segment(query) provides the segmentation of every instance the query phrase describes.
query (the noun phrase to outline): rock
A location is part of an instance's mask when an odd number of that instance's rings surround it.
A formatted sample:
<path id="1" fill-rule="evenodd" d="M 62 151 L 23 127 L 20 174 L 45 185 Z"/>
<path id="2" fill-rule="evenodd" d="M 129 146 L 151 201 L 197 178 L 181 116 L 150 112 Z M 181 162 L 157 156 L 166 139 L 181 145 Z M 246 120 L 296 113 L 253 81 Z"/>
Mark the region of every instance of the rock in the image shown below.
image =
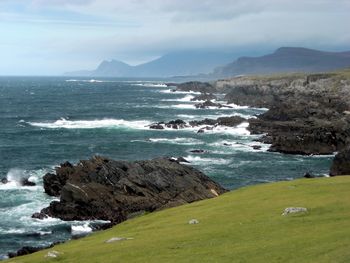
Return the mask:
<path id="1" fill-rule="evenodd" d="M 133 238 L 116 237 L 115 237 L 111 238 L 105 241 L 105 243 L 113 243 L 123 241 L 129 240 L 133 240 Z"/>
<path id="2" fill-rule="evenodd" d="M 259 145 L 258 145 L 254 145 L 251 147 L 255 150 L 259 150 L 263 147 Z"/>
<path id="3" fill-rule="evenodd" d="M 16 256 L 21 256 L 34 253 L 38 251 L 44 249 L 39 247 L 23 246 L 25 247 L 23 247 L 16 252 L 12 252 L 8 253 L 9 258 L 18 257 Z"/>
<path id="4" fill-rule="evenodd" d="M 227 143 L 223 143 L 224 146 L 232 146 L 232 144 Z"/>
<path id="5" fill-rule="evenodd" d="M 205 126 L 207 127 L 203 127 L 196 132 L 199 133 L 204 133 L 205 131 L 209 131 L 214 129 L 214 127 L 210 126 Z"/>
<path id="6" fill-rule="evenodd" d="M 189 161 L 182 157 L 179 157 L 175 160 L 179 163 L 191 163 Z"/>
<path id="7" fill-rule="evenodd" d="M 35 183 L 28 180 L 28 178 L 23 178 L 20 183 L 21 183 L 22 186 L 35 186 L 36 184 Z"/>
<path id="8" fill-rule="evenodd" d="M 192 81 L 190 82 L 188 82 L 180 84 L 176 84 L 176 91 L 185 91 L 189 92 L 191 91 L 203 93 L 215 93 L 216 91 L 216 89 L 212 84 L 204 82 Z"/>
<path id="9" fill-rule="evenodd" d="M 61 190 L 65 184 L 68 178 L 68 176 L 72 174 L 74 170 L 72 164 L 68 162 L 66 162 L 55 168 L 56 172 L 57 173 L 55 174 L 47 173 L 43 178 L 44 182 L 44 187 L 45 193 L 46 193 L 51 196 L 56 196 L 57 198 L 60 194 Z M 62 174 L 60 175 L 62 176 L 57 177 L 56 174 Z"/>
<path id="10" fill-rule="evenodd" d="M 291 213 L 304 213 L 308 212 L 307 208 L 301 207 L 287 207 L 289 208 L 285 208 L 284 213 L 283 211 L 282 215 L 285 216 Z"/>
<path id="11" fill-rule="evenodd" d="M 0 181 L 2 184 L 7 184 L 8 183 L 8 179 L 6 178 L 2 178 Z"/>
<path id="12" fill-rule="evenodd" d="M 203 103 L 194 104 L 196 105 L 194 106 L 198 109 L 207 109 L 211 107 L 222 108 L 232 108 L 232 107 L 227 105 L 223 105 L 219 103 L 215 103 L 209 100 L 208 100 Z"/>
<path id="13" fill-rule="evenodd" d="M 44 256 L 47 258 L 57 258 L 63 253 L 53 250 L 51 251 L 50 251 Z"/>
<path id="14" fill-rule="evenodd" d="M 206 125 L 216 126 L 219 125 L 223 126 L 234 127 L 240 124 L 245 121 L 247 120 L 243 118 L 238 116 L 231 116 L 229 117 L 220 117 L 217 119 L 216 120 L 207 118 L 203 120 L 197 121 L 190 121 L 189 123 L 192 127 Z"/>
<path id="15" fill-rule="evenodd" d="M 60 200 L 52 202 L 49 207 L 45 208 L 38 214 L 33 214 L 34 218 L 42 218 L 46 215 L 64 220 L 107 220 L 115 224 L 126 220 L 129 214 L 141 211 L 149 212 L 209 198 L 216 197 L 212 190 L 213 188 L 218 195 L 227 191 L 199 171 L 187 165 L 180 164 L 181 159 L 176 161 L 165 158 L 161 158 L 145 161 L 128 162 L 124 161 L 116 161 L 101 157 L 95 157 L 89 160 L 81 161 L 76 165 L 69 167 L 64 165 L 56 169 L 56 174 L 44 176 L 44 186 L 47 193 L 55 194 L 60 191 Z M 57 182 L 65 182 L 58 190 Z"/>
<path id="16" fill-rule="evenodd" d="M 199 224 L 199 221 L 196 219 L 191 219 L 189 222 L 189 224 Z"/>
<path id="17" fill-rule="evenodd" d="M 349 147 L 345 149 L 336 154 L 333 160 L 330 171 L 330 176 L 346 175 L 350 175 L 350 147 Z"/>
<path id="18" fill-rule="evenodd" d="M 180 119 L 176 119 L 178 120 L 174 120 L 167 123 L 161 122 L 155 123 L 150 125 L 149 128 L 152 129 L 166 129 L 164 128 L 179 129 L 188 128 L 189 126 L 186 122 Z"/>
<path id="19" fill-rule="evenodd" d="M 217 100 L 217 97 L 211 93 L 207 94 L 209 93 L 205 93 L 200 95 L 194 97 L 194 98 L 191 99 L 191 101 L 204 101 Z"/>
<path id="20" fill-rule="evenodd" d="M 160 123 L 154 123 L 156 124 L 152 124 L 148 127 L 151 129 L 156 129 L 160 130 L 165 129 L 163 125 Z"/>
<path id="21" fill-rule="evenodd" d="M 306 172 L 303 177 L 306 178 L 310 178 L 308 179 L 312 178 L 315 178 L 315 176 L 314 176 L 308 172 Z"/>

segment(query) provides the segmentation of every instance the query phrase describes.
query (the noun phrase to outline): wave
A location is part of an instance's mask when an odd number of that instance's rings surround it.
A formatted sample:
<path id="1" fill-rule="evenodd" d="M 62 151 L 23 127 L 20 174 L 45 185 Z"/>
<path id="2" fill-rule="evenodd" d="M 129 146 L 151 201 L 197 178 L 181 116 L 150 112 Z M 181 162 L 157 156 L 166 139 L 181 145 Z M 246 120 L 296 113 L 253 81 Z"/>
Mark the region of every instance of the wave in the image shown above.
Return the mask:
<path id="1" fill-rule="evenodd" d="M 173 144 L 186 145 L 193 145 L 204 144 L 204 142 L 200 140 L 192 138 L 182 138 L 176 137 L 178 138 L 150 138 L 149 141 L 159 143 Z"/>
<path id="2" fill-rule="evenodd" d="M 186 160 L 190 162 L 190 164 L 200 165 L 207 164 L 223 165 L 228 164 L 232 161 L 231 160 L 220 158 L 206 158 L 197 156 L 189 155 L 183 158 L 187 159 Z"/>
<path id="3" fill-rule="evenodd" d="M 92 232 L 93 229 L 90 227 L 89 223 L 85 223 L 82 225 L 72 225 L 71 227 L 71 231 L 72 235 L 82 235 Z"/>
<path id="4" fill-rule="evenodd" d="M 190 95 L 189 94 L 184 97 L 179 99 L 163 99 L 160 101 L 176 102 L 192 102 L 191 99 L 192 99 L 196 96 Z M 195 102 L 194 102 L 192 103 L 197 103 Z"/>
<path id="5" fill-rule="evenodd" d="M 193 94 L 198 95 L 202 94 L 200 92 L 188 91 L 177 91 L 172 89 L 168 89 L 166 90 L 162 90 L 158 91 L 161 93 L 172 94 Z"/>
<path id="6" fill-rule="evenodd" d="M 113 119 L 91 120 L 78 120 L 74 121 L 63 119 L 58 120 L 54 122 L 26 122 L 32 126 L 50 129 L 84 129 L 107 128 L 122 128 L 141 129 L 145 129 L 152 123 L 144 120 L 138 121 L 128 121 L 121 119 Z"/>
<path id="7" fill-rule="evenodd" d="M 143 83 L 136 83 L 131 85 L 136 86 L 149 87 L 164 88 L 169 87 L 166 84 L 162 83 L 151 83 L 145 82 Z"/>
<path id="8" fill-rule="evenodd" d="M 116 82 L 114 81 L 103 80 L 89 79 L 69 79 L 64 81 L 69 82 L 78 82 L 93 83 L 101 83 Z"/>
<path id="9" fill-rule="evenodd" d="M 36 183 L 37 184 L 39 180 L 38 175 L 38 174 L 32 171 L 27 171 L 22 169 L 16 168 L 11 168 L 7 173 L 6 177 L 7 183 L 0 183 L 0 190 L 19 190 L 23 189 L 28 190 L 35 191 L 41 188 L 41 187 L 37 185 L 35 186 L 23 186 L 22 183 L 24 179 L 26 179 L 30 182 Z"/>

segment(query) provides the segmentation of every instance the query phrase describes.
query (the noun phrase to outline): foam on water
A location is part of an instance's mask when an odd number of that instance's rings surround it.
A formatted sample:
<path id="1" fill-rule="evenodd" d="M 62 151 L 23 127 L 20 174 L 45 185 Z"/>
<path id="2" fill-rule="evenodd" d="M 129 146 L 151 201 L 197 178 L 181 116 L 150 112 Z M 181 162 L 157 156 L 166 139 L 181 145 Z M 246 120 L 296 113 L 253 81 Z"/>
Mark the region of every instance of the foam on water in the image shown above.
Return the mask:
<path id="1" fill-rule="evenodd" d="M 90 226 L 88 222 L 85 222 L 87 223 L 76 225 L 78 224 L 71 225 L 71 231 L 72 235 L 81 235 L 86 234 L 92 232 L 93 229 Z"/>
<path id="2" fill-rule="evenodd" d="M 168 90 L 161 90 L 158 92 L 162 93 L 171 94 L 177 95 L 175 94 L 193 94 L 198 95 L 202 94 L 200 92 L 190 91 L 177 91 L 170 89 L 166 89 Z"/>
<path id="3" fill-rule="evenodd" d="M 192 138 L 182 138 L 176 137 L 178 138 L 150 138 L 149 141 L 157 143 L 175 144 L 184 145 L 193 145 L 204 144 L 204 142 L 200 140 Z"/>
<path id="4" fill-rule="evenodd" d="M 188 102 L 197 103 L 196 101 L 192 101 L 190 100 L 194 98 L 194 96 L 192 95 L 186 95 L 185 97 L 177 99 L 163 99 L 160 101 L 176 102 Z"/>
<path id="5" fill-rule="evenodd" d="M 166 88 L 167 86 L 166 84 L 162 83 L 157 83 L 145 82 L 143 83 L 136 83 L 131 85 L 135 86 L 150 87 L 162 88 Z"/>
<path id="6" fill-rule="evenodd" d="M 91 120 L 79 120 L 73 121 L 62 118 L 62 119 L 52 122 L 28 122 L 28 124 L 32 126 L 50 129 L 84 129 L 107 128 L 120 128 L 143 129 L 147 129 L 147 126 L 153 123 L 145 120 L 135 121 L 128 121 L 121 119 L 113 119 Z"/>
<path id="7" fill-rule="evenodd" d="M 189 164 L 200 165 L 221 165 L 228 164 L 232 161 L 228 159 L 218 158 L 208 158 L 196 156 L 190 155 L 186 156 L 184 158 L 191 163 Z"/>

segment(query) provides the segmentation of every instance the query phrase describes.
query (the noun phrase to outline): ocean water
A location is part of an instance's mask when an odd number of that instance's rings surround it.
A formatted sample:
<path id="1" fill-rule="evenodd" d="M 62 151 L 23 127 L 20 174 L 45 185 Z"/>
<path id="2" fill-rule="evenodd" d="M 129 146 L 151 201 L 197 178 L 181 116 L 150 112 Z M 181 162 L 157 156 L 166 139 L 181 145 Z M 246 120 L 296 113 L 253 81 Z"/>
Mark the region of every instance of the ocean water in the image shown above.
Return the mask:
<path id="1" fill-rule="evenodd" d="M 266 152 L 268 146 L 252 141 L 258 137 L 248 134 L 246 122 L 234 128 L 218 127 L 212 131 L 197 135 L 197 129 L 171 130 L 151 130 L 146 126 L 153 122 L 174 120 L 179 118 L 187 121 L 235 115 L 250 118 L 267 110 L 232 105 L 234 109 L 196 109 L 190 99 L 197 94 L 183 92 L 175 93 L 159 81 L 142 81 L 110 79 L 93 80 L 85 79 L 48 78 L 1 77 L 0 82 L 0 178 L 9 178 L 10 184 L 0 184 L 0 258 L 4 258 L 9 251 L 15 251 L 23 246 L 42 246 L 69 239 L 78 234 L 91 231 L 92 225 L 99 222 L 66 222 L 56 219 L 37 220 L 30 218 L 32 214 L 47 206 L 54 199 L 44 194 L 42 186 L 42 176 L 64 161 L 76 162 L 94 155 L 100 155 L 123 160 L 137 160 L 165 156 L 173 157 L 183 156 L 193 165 L 227 188 L 234 189 L 247 185 L 299 178 L 307 171 L 320 175 L 328 173 L 332 156 L 297 156 Z M 22 187 L 18 183 L 24 176 L 37 183 L 36 187 Z M 194 154 L 189 151 L 195 149 L 202 149 L 209 152 L 204 154 Z M 261 145 L 261 150 L 253 150 L 252 145 Z"/>

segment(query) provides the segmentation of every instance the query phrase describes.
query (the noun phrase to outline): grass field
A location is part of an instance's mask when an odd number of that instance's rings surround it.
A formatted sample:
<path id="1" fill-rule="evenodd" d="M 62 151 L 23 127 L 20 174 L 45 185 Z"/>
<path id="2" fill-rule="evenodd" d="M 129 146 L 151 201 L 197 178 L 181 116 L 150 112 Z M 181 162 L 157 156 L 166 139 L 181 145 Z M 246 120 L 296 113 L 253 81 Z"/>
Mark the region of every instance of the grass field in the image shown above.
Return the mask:
<path id="1" fill-rule="evenodd" d="M 225 194 L 220 197 L 154 213 L 149 214 L 127 221 L 108 230 L 99 232 L 85 238 L 68 242 L 50 249 L 26 256 L 13 259 L 9 262 L 100 262 L 218 262 L 350 262 L 350 177 L 337 177 L 333 178 L 307 179 L 267 184 L 244 188 Z M 299 206 L 308 208 L 308 213 L 299 214 L 281 215 L 284 209 L 293 206 Z M 108 244 L 104 242 L 113 237 L 124 237 L 133 239 Z M 58 258 L 46 258 L 47 251 L 60 251 Z M 189 225 L 189 220 L 194 218 L 199 220 L 199 224 Z"/>

